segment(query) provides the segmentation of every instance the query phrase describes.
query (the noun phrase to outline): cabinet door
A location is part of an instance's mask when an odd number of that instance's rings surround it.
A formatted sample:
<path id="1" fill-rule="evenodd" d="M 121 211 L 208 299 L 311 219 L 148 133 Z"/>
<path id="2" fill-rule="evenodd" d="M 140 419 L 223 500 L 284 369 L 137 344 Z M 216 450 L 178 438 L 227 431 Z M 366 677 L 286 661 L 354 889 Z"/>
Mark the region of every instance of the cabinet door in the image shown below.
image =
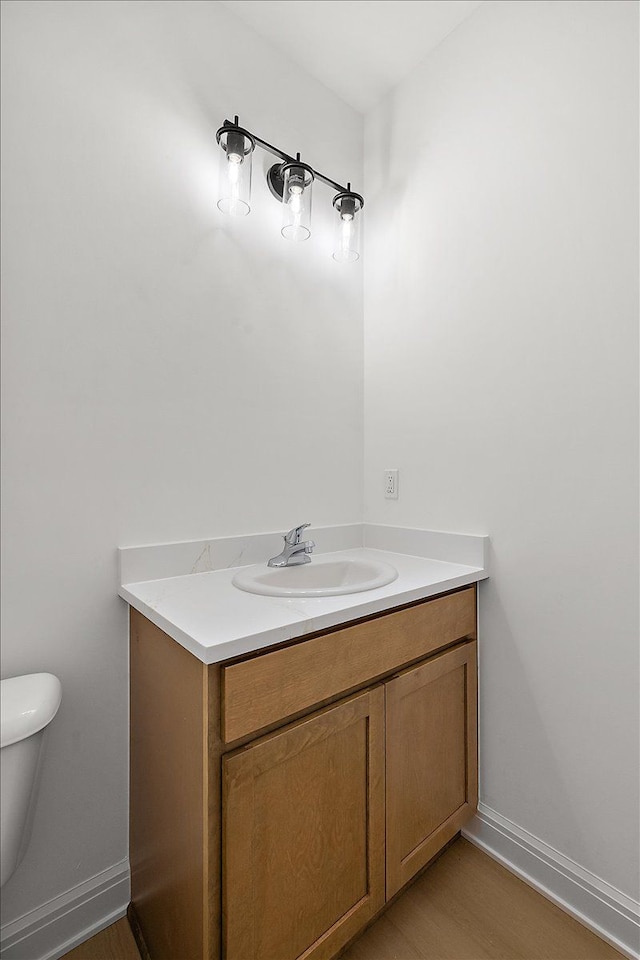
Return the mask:
<path id="1" fill-rule="evenodd" d="M 475 811 L 477 803 L 477 705 L 476 644 L 467 642 L 395 677 L 386 684 L 386 764 L 387 898 L 391 897 L 454 836 Z"/>
<path id="2" fill-rule="evenodd" d="M 223 935 L 225 960 L 324 960 L 333 956 L 384 904 L 384 690 L 381 685 L 284 728 L 223 758 Z"/>

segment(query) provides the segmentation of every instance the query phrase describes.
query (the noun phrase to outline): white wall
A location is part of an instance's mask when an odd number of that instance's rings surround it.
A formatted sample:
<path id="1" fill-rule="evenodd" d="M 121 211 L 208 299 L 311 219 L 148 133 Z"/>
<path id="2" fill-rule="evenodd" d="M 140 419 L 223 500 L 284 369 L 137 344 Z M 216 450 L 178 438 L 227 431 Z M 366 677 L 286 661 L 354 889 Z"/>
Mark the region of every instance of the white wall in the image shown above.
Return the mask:
<path id="1" fill-rule="evenodd" d="M 365 137 L 366 253 L 365 276 L 365 520 L 491 535 L 493 578 L 482 590 L 481 789 L 483 802 L 630 896 L 638 899 L 638 329 L 638 60 L 637 3 L 628 2 L 536 2 L 486 2 L 367 117 Z M 400 468 L 399 500 L 382 499 L 382 470 Z"/>
<path id="2" fill-rule="evenodd" d="M 31 848 L 19 871 L 3 891 L 3 920 L 9 921 L 121 860 L 127 853 L 127 626 L 125 604 L 116 597 L 116 546 L 282 529 L 307 519 L 317 525 L 357 521 L 361 515 L 362 455 L 362 309 L 360 269 L 335 264 L 329 257 L 331 190 L 317 183 L 314 200 L 315 235 L 304 245 L 289 244 L 279 236 L 280 212 L 261 175 L 271 161 L 258 151 L 254 165 L 254 211 L 239 223 L 216 211 L 217 127 L 236 112 L 247 126 L 342 182 L 362 182 L 362 119 L 334 95 L 267 45 L 217 3 L 187 2 L 6 2 L 3 13 L 3 410 L 4 414 L 3 575 L 3 676 L 48 669 L 62 677 L 63 703 L 51 733 Z"/>

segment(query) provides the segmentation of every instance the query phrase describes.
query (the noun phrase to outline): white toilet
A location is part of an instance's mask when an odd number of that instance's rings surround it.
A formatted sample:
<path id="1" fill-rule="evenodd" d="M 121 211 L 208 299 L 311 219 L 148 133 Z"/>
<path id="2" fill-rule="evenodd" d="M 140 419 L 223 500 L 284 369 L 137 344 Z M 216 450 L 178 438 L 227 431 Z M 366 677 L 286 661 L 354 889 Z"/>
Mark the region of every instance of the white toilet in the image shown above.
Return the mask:
<path id="1" fill-rule="evenodd" d="M 28 845 L 38 783 L 38 775 L 46 727 L 56 715 L 61 699 L 61 685 L 58 678 L 49 673 L 40 673 L 0 680 L 0 886 L 4 885 L 17 868 Z"/>

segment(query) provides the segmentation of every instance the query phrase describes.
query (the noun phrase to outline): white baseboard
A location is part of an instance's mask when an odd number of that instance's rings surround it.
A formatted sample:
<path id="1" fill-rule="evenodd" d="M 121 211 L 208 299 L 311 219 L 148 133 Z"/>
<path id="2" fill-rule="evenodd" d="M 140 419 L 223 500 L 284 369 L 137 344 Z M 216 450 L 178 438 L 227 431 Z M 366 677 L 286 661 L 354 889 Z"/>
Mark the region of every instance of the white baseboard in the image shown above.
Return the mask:
<path id="1" fill-rule="evenodd" d="M 638 960 L 640 953 L 640 905 L 540 840 L 483 804 L 479 804 L 478 813 L 462 832 L 465 837 L 522 879 L 632 960 Z"/>
<path id="2" fill-rule="evenodd" d="M 124 860 L 16 920 L 4 925 L 0 931 L 1 953 L 2 960 L 56 960 L 75 947 L 125 915 L 130 898 L 130 873 L 128 860 Z"/>

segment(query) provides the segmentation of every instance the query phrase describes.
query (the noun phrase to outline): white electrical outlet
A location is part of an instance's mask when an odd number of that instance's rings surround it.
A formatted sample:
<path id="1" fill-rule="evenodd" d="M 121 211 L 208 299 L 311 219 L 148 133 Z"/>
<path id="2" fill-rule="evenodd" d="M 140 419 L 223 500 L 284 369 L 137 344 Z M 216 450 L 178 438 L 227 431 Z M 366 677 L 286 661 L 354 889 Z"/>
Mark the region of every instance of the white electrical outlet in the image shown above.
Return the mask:
<path id="1" fill-rule="evenodd" d="M 387 499 L 398 499 L 398 487 L 399 473 L 398 469 L 388 469 L 384 471 L 384 497 Z"/>

